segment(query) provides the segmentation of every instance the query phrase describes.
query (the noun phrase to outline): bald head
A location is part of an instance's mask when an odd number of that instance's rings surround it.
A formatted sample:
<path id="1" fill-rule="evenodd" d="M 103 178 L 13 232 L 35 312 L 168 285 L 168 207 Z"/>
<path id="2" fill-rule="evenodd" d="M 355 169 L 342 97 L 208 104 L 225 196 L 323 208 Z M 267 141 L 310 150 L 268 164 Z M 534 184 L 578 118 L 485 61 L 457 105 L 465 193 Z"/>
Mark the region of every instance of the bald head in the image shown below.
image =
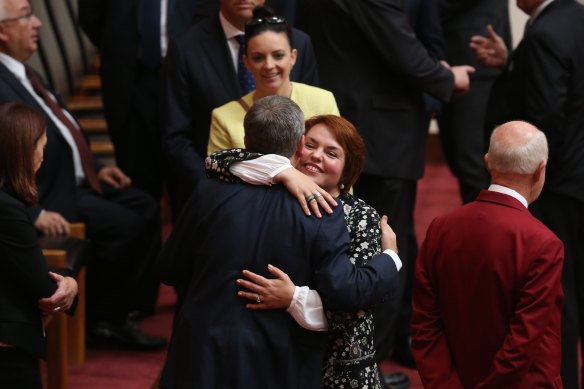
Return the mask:
<path id="1" fill-rule="evenodd" d="M 547 161 L 548 155 L 548 147 L 546 138 L 543 132 L 539 130 L 534 126 L 526 122 L 520 121 L 513 121 L 504 124 L 496 128 L 491 135 L 489 150 L 487 156 L 487 166 L 489 170 L 495 170 L 501 173 L 533 174 L 542 162 Z"/>

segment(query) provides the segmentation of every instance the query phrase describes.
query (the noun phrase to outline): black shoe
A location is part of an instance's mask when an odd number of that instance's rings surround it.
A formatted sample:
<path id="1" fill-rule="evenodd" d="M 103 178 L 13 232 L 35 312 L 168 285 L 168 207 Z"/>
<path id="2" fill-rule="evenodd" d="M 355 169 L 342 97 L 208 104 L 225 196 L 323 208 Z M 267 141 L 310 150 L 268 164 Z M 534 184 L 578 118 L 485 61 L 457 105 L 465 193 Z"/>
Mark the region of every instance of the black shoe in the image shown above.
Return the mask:
<path id="1" fill-rule="evenodd" d="M 123 348 L 135 350 L 148 351 L 152 351 L 160 349 L 167 345 L 167 341 L 161 337 L 147 335 L 141 331 L 135 323 L 128 321 L 124 325 L 118 326 L 105 322 L 101 322 L 88 332 L 88 336 L 90 340 L 90 345 L 107 344 L 115 344 Z"/>
<path id="2" fill-rule="evenodd" d="M 394 373 L 386 374 L 381 374 L 382 382 L 385 385 L 384 388 L 389 389 L 405 389 L 410 387 L 410 381 L 408 376 L 405 373 L 398 372 Z"/>

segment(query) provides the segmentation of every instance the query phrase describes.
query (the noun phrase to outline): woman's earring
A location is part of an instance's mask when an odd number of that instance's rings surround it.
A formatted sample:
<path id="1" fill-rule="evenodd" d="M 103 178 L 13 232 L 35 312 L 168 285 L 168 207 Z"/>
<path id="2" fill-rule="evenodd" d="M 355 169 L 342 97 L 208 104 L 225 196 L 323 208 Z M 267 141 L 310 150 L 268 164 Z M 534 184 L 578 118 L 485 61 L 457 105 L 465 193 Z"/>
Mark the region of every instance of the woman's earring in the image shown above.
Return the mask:
<path id="1" fill-rule="evenodd" d="M 339 186 L 339 187 L 342 191 L 345 187 L 343 183 L 342 182 Z"/>

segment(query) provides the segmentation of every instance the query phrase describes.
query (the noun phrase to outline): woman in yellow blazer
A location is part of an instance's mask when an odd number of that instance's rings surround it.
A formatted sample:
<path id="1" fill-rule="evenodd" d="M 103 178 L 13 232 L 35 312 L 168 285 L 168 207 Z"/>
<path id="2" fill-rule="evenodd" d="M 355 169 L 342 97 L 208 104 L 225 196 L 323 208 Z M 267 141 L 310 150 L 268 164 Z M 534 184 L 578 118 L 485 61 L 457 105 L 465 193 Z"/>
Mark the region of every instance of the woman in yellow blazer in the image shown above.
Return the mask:
<path id="1" fill-rule="evenodd" d="M 300 83 L 290 81 L 290 72 L 296 60 L 297 50 L 293 48 L 291 28 L 282 17 L 276 16 L 263 7 L 259 7 L 254 10 L 254 17 L 245 27 L 246 54 L 244 58 L 245 64 L 252 74 L 256 84 L 256 90 L 249 93 L 238 100 L 233 101 L 213 110 L 211 127 L 208 146 L 208 153 L 231 148 L 244 148 L 244 133 L 243 122 L 245 114 L 254 101 L 263 97 L 273 95 L 279 95 L 289 97 L 298 104 L 307 119 L 315 115 L 328 114 L 338 115 L 339 111 L 332 93 L 322 89 Z"/>

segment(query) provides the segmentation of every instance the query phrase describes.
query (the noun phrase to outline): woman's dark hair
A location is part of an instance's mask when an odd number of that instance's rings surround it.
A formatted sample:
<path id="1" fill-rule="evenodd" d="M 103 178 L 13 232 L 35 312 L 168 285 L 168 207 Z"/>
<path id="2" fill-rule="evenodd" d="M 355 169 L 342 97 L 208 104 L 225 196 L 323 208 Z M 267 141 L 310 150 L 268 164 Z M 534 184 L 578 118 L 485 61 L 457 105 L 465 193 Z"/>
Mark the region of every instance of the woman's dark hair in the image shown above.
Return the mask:
<path id="1" fill-rule="evenodd" d="M 0 106 L 0 188 L 6 188 L 10 190 L 22 201 L 29 206 L 37 202 L 37 190 L 35 180 L 34 154 L 37 142 L 45 132 L 45 120 L 43 116 L 30 106 L 20 103 L 8 103 Z"/>
<path id="2" fill-rule="evenodd" d="M 319 115 L 308 119 L 305 123 L 306 135 L 311 128 L 318 124 L 322 124 L 328 128 L 344 151 L 345 155 L 345 163 L 339 184 L 343 184 L 343 188 L 339 190 L 341 194 L 346 194 L 355 183 L 364 167 L 365 163 L 365 145 L 362 137 L 352 123 L 342 117 L 335 115 Z"/>
<path id="3" fill-rule="evenodd" d="M 247 49 L 247 45 L 250 39 L 266 31 L 270 31 L 285 34 L 292 50 L 294 47 L 292 33 L 292 29 L 284 17 L 276 15 L 274 13 L 269 7 L 261 6 L 254 8 L 252 19 L 247 22 L 245 28 L 245 37 L 246 51 Z"/>

